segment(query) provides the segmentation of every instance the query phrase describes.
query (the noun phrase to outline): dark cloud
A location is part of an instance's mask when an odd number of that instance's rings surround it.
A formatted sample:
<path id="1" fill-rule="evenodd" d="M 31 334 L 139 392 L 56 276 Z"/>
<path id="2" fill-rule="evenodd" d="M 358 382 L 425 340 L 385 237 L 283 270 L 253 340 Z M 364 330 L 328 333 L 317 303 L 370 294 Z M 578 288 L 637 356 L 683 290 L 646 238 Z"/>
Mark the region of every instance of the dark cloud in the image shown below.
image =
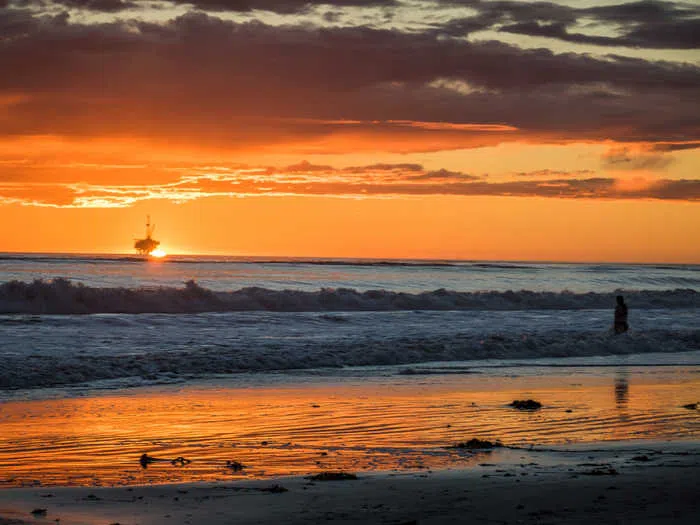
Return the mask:
<path id="1" fill-rule="evenodd" d="M 462 172 L 444 169 L 434 170 L 426 170 L 421 164 L 409 163 L 379 163 L 362 166 L 352 166 L 338 169 L 331 166 L 314 164 L 307 161 L 303 161 L 299 163 L 281 168 L 267 167 L 262 169 L 263 173 L 283 176 L 288 174 L 297 175 L 302 174 L 317 177 L 330 177 L 335 178 L 350 175 L 357 175 L 361 178 L 373 180 L 373 182 L 382 181 L 463 181 L 477 180 L 482 177 L 472 175 Z"/>
<path id="2" fill-rule="evenodd" d="M 457 181 L 467 181 L 480 179 L 481 177 L 460 172 L 442 169 L 431 171 L 424 173 L 407 177 L 407 180 L 414 181 L 448 181 L 452 180 Z"/>
<path id="3" fill-rule="evenodd" d="M 659 143 L 652 145 L 652 151 L 667 152 L 694 149 L 700 148 L 700 142 L 689 142 L 687 143 Z"/>
<path id="4" fill-rule="evenodd" d="M 168 0 L 168 2 L 160 2 L 160 4 L 178 4 L 205 11 L 218 12 L 230 12 L 245 13 L 255 11 L 267 11 L 282 14 L 297 14 L 305 12 L 317 7 L 395 7 L 400 4 L 398 0 Z M 10 5 L 16 7 L 23 7 L 44 8 L 52 5 L 57 6 L 101 12 L 114 13 L 127 9 L 145 7 L 143 3 L 139 3 L 131 0 L 0 0 L 0 7 L 6 7 Z M 152 7 L 158 2 L 151 2 Z"/>
<path id="5" fill-rule="evenodd" d="M 595 173 L 591 170 L 586 170 L 566 171 L 546 169 L 523 172 L 517 172 L 513 175 L 526 178 L 537 178 L 546 177 L 550 178 L 567 177 L 574 177 L 589 176 Z"/>
<path id="6" fill-rule="evenodd" d="M 476 10 L 474 15 L 450 20 L 439 27 L 438 33 L 459 36 L 487 29 L 524 35 L 546 37 L 570 42 L 595 45 L 651 48 L 692 49 L 700 47 L 700 6 L 687 3 L 655 0 L 645 0 L 593 7 L 577 7 L 542 1 L 505 0 L 424 0 L 424 8 L 431 6 L 436 13 L 449 6 L 465 6 Z M 407 5 L 398 0 L 172 0 L 160 4 L 177 4 L 212 13 L 250 13 L 256 11 L 266 11 L 286 15 L 307 13 L 315 8 L 341 8 L 345 7 L 368 8 L 384 7 L 384 21 L 390 20 L 402 9 L 415 9 L 417 4 Z M 104 12 L 116 12 L 137 7 L 147 8 L 148 4 L 125 0 L 3 0 L 5 4 L 17 7 L 28 6 L 39 8 L 50 5 Z M 330 22 L 336 21 L 340 11 L 325 12 L 325 21 Z M 595 26 L 593 35 L 580 30 L 581 25 Z"/>
<path id="7" fill-rule="evenodd" d="M 30 17 L 22 11 L 0 12 L 0 27 L 14 27 L 0 43 L 0 71 L 12 71 L 13 75 L 0 75 L 0 96 L 5 98 L 0 134 L 114 135 L 213 144 L 230 148 L 332 139 L 342 147 L 371 147 L 401 151 L 485 145 L 505 140 L 596 140 L 686 142 L 700 137 L 700 66 L 657 62 L 615 56 L 599 59 L 585 55 L 553 53 L 544 49 L 528 50 L 496 42 L 470 42 L 425 34 L 357 27 L 318 29 L 301 26 L 272 27 L 259 22 L 235 23 L 194 11 L 164 24 L 134 21 L 93 24 L 72 23 L 64 17 Z M 366 136 L 365 146 L 349 139 Z"/>
<path id="8" fill-rule="evenodd" d="M 635 151 L 627 147 L 614 148 L 603 156 L 603 165 L 607 168 L 617 170 L 664 170 L 673 162 L 673 158 L 657 151 Z"/>
<path id="9" fill-rule="evenodd" d="M 588 179 L 558 179 L 542 181 L 520 181 L 495 183 L 489 182 L 466 182 L 435 184 L 371 185 L 356 185 L 343 188 L 331 185 L 319 185 L 312 188 L 310 193 L 331 194 L 383 195 L 387 194 L 402 195 L 435 195 L 539 197 L 585 199 L 655 199 L 696 201 L 700 200 L 700 180 L 665 180 L 629 185 L 621 184 L 619 180 L 611 178 L 590 178 Z M 290 188 L 276 188 L 283 192 Z"/>
<path id="10" fill-rule="evenodd" d="M 352 173 L 363 173 L 368 171 L 377 172 L 390 171 L 388 172 L 399 171 L 405 173 L 424 172 L 424 168 L 421 164 L 409 163 L 396 163 L 392 164 L 386 163 L 379 163 L 365 166 L 354 166 L 345 168 L 341 171 Z"/>
<path id="11" fill-rule="evenodd" d="M 190 5 L 199 9 L 211 11 L 249 12 L 256 10 L 269 11 L 284 14 L 289 14 L 305 12 L 314 7 L 319 6 L 348 7 L 390 7 L 398 5 L 398 1 L 393 0 L 279 0 L 170 0 L 174 3 Z"/>
<path id="12" fill-rule="evenodd" d="M 127 9 L 138 7 L 136 2 L 128 0 L 6 0 L 4 5 L 22 8 L 27 7 L 38 8 L 44 8 L 53 5 L 68 8 L 80 9 L 99 12 L 112 13 L 118 12 Z M 0 0 L 0 8 L 3 4 Z"/>
<path id="13" fill-rule="evenodd" d="M 648 24 L 644 26 L 629 30 L 624 36 L 618 37 L 595 36 L 569 32 L 564 24 L 557 23 L 547 24 L 536 22 L 525 22 L 502 27 L 500 31 L 532 36 L 548 37 L 576 43 L 608 46 L 683 49 L 695 49 L 700 47 L 700 19 L 663 24 Z"/>
<path id="14" fill-rule="evenodd" d="M 337 11 L 328 11 L 323 14 L 323 20 L 329 23 L 334 23 L 338 21 L 341 17 L 341 13 Z"/>
<path id="15" fill-rule="evenodd" d="M 445 24 L 444 28 L 448 29 L 451 34 L 458 35 L 466 34 L 470 32 L 488 29 L 507 22 L 516 23 L 523 23 L 536 20 L 552 23 L 571 24 L 575 23 L 577 18 L 576 9 L 549 2 L 541 2 L 472 0 L 436 0 L 442 6 L 460 6 L 469 7 L 477 11 L 474 15 L 468 17 L 455 19 Z"/>
<path id="16" fill-rule="evenodd" d="M 25 34 L 37 28 L 39 24 L 39 20 L 33 16 L 30 12 L 23 10 L 9 10 L 0 12 L 0 34 L 6 39 Z"/>
<path id="17" fill-rule="evenodd" d="M 700 181 L 696 180 L 676 180 L 672 181 L 662 181 L 650 194 L 650 198 L 677 200 L 700 201 Z"/>
<path id="18" fill-rule="evenodd" d="M 637 2 L 623 3 L 616 5 L 594 7 L 580 10 L 584 16 L 592 17 L 602 23 L 617 23 L 622 29 L 620 37 L 611 39 L 608 45 L 621 45 L 633 47 L 662 48 L 693 49 L 700 47 L 700 5 L 656 0 L 645 0 Z"/>
<path id="19" fill-rule="evenodd" d="M 677 3 L 672 1 L 652 0 L 642 0 L 642 1 L 622 3 L 614 5 L 599 6 L 581 9 L 581 12 L 607 22 L 616 22 L 622 24 L 638 24 L 667 23 L 682 19 L 694 18 L 700 16 L 700 6 L 687 3 Z"/>
<path id="20" fill-rule="evenodd" d="M 463 36 L 475 31 L 490 29 L 531 36 L 547 37 L 575 43 L 609 46 L 636 47 L 664 49 L 695 49 L 700 47 L 700 6 L 666 1 L 648 0 L 587 8 L 571 7 L 548 2 L 465 0 L 440 0 L 442 5 L 464 5 L 476 9 L 478 13 L 469 17 L 451 20 L 443 26 L 442 31 L 455 36 Z M 611 36 L 597 34 L 593 35 L 577 32 L 577 23 L 583 23 L 595 25 Z"/>
<path id="21" fill-rule="evenodd" d="M 138 5 L 132 1 L 124 0 L 53 0 L 56 2 L 64 6 L 69 7 L 86 9 L 95 11 L 110 12 L 116 12 L 125 9 L 136 7 Z"/>

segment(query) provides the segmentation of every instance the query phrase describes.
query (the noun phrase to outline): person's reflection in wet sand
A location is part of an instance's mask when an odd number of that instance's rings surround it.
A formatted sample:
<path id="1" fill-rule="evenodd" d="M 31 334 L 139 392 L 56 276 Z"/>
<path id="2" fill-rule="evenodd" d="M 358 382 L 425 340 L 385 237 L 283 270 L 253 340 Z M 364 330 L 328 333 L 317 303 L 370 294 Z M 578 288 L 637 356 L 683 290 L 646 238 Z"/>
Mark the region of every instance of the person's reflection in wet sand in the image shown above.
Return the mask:
<path id="1" fill-rule="evenodd" d="M 619 411 L 627 408 L 629 397 L 629 384 L 627 371 L 623 370 L 618 372 L 617 373 L 614 382 L 614 390 L 616 407 Z"/>

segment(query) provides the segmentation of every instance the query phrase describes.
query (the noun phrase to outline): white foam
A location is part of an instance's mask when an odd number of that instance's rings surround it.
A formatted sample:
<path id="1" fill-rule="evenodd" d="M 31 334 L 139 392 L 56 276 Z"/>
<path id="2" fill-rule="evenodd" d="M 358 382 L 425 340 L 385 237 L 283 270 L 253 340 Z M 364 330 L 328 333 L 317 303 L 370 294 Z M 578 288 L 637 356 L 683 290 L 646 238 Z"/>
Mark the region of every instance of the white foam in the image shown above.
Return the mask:
<path id="1" fill-rule="evenodd" d="M 0 389 L 29 388 L 75 384 L 89 381 L 134 378 L 130 383 L 177 380 L 231 373 L 338 367 L 389 365 L 434 362 L 469 362 L 489 360 L 578 357 L 700 351 L 700 335 L 696 310 L 630 310 L 631 332 L 618 336 L 611 335 L 612 310 L 601 310 L 549 310 L 416 312 L 412 311 L 324 313 L 258 312 L 183 314 L 13 315 L 0 318 Z"/>
<path id="2" fill-rule="evenodd" d="M 199 286 L 195 281 L 188 281 L 183 288 L 166 287 L 148 288 L 92 287 L 62 279 L 48 281 L 36 280 L 32 282 L 12 281 L 0 284 L 0 313 L 47 314 L 132 313 L 179 313 L 253 311 L 278 311 L 282 312 L 440 310 L 573 310 L 608 308 L 615 304 L 615 295 L 623 293 L 630 307 L 638 309 L 659 308 L 700 308 L 700 293 L 690 289 L 631 291 L 616 290 L 609 293 L 538 292 L 525 290 L 509 291 L 460 292 L 443 289 L 419 293 L 410 293 L 382 290 L 359 291 L 347 288 L 325 288 L 317 291 L 277 290 L 255 287 L 248 287 L 232 291 L 215 291 Z"/>

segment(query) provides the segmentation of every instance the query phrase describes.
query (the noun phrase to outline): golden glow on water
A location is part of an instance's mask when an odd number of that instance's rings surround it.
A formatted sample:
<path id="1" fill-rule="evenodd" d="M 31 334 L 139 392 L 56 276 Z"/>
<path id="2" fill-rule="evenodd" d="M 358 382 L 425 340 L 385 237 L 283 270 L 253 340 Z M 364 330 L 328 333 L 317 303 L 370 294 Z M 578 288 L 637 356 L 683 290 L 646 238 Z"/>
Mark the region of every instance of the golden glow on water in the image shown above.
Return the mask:
<path id="1" fill-rule="evenodd" d="M 479 378 L 448 377 L 404 378 L 389 383 L 314 385 L 280 388 L 189 388 L 131 392 L 127 394 L 59 400 L 0 403 L 0 486 L 63 484 L 95 485 L 210 480 L 312 473 L 321 470 L 381 470 L 462 467 L 485 461 L 483 456 L 444 447 L 474 437 L 499 440 L 508 445 L 555 444 L 634 439 L 697 439 L 700 435 L 697 412 L 681 408 L 682 404 L 697 401 L 700 391 L 699 375 L 688 372 L 677 382 L 643 381 L 619 371 L 614 377 Z M 544 409 L 531 413 L 516 411 L 506 406 L 511 400 L 531 397 L 542 402 Z M 143 452 L 160 459 L 187 458 L 192 463 L 178 467 L 164 460 L 141 469 L 138 459 Z M 226 461 L 239 461 L 248 467 L 235 473 L 226 467 Z"/>

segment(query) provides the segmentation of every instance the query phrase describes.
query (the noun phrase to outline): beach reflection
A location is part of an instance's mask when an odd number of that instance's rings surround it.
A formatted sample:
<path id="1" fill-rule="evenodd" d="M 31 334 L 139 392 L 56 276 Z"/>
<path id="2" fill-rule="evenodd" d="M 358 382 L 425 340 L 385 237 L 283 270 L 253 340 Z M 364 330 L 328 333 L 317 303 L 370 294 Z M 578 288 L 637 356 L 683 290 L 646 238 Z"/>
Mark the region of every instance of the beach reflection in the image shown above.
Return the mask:
<path id="1" fill-rule="evenodd" d="M 629 382 L 627 370 L 622 370 L 617 372 L 614 383 L 614 387 L 616 407 L 621 410 L 627 408 L 629 397 Z"/>
<path id="2" fill-rule="evenodd" d="M 325 470 L 416 470 L 467 466 L 487 461 L 483 453 L 475 454 L 448 446 L 474 438 L 499 440 L 508 445 L 534 445 L 641 438 L 656 439 L 699 438 L 700 428 L 695 412 L 677 408 L 700 392 L 698 374 L 687 373 L 677 381 L 635 378 L 634 396 L 628 388 L 633 372 L 602 376 L 576 370 L 556 376 L 435 375 L 422 377 L 398 377 L 373 383 L 302 384 L 298 386 L 245 388 L 198 387 L 131 390 L 127 394 L 45 401 L 7 402 L 0 405 L 0 487 L 33 484 L 89 485 L 228 480 L 236 478 L 307 474 Z M 524 412 L 507 407 L 513 399 L 535 398 L 544 404 L 540 411 Z M 160 460 L 142 468 L 139 461 L 143 453 Z M 181 456 L 192 463 L 170 462 Z M 235 461 L 245 466 L 240 469 L 230 467 Z M 614 396 L 610 396 L 610 381 L 614 383 Z"/>

